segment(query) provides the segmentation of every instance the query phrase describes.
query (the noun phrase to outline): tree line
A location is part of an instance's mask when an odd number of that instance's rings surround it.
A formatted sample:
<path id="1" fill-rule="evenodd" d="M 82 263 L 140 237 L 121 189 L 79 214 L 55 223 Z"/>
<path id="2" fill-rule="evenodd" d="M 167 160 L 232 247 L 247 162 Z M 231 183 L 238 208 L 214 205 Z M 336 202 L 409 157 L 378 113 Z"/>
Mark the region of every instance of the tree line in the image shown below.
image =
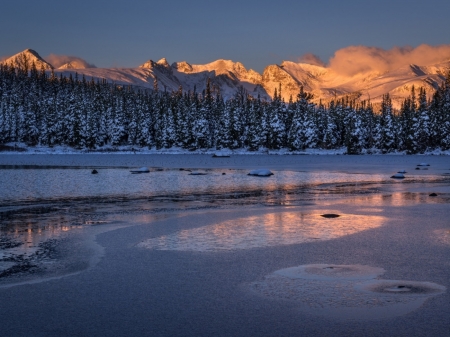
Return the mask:
<path id="1" fill-rule="evenodd" d="M 177 90 L 173 92 L 159 90 L 156 79 L 152 91 L 85 78 L 57 76 L 33 65 L 28 70 L 7 65 L 0 65 L 0 143 L 22 142 L 32 146 L 50 146 L 64 145 L 79 149 L 97 149 L 103 147 L 131 146 L 164 149 L 175 147 L 187 150 L 218 149 L 274 150 L 284 148 L 294 151 L 301 151 L 309 148 L 324 149 L 335 149 L 347 147 L 347 154 L 404 152 L 409 154 L 420 153 L 437 149 L 450 150 L 450 70 L 445 81 L 429 99 L 425 89 L 412 87 L 411 94 L 403 103 L 400 110 L 394 111 L 389 94 L 384 95 L 380 111 L 375 111 L 370 101 L 357 102 L 347 97 L 333 100 L 326 104 L 312 102 L 312 95 L 301 90 L 295 99 L 284 102 L 281 97 L 281 87 L 275 91 L 272 101 L 266 101 L 250 96 L 242 87 L 229 99 L 224 99 L 218 91 L 212 91 L 209 79 L 203 92 Z"/>

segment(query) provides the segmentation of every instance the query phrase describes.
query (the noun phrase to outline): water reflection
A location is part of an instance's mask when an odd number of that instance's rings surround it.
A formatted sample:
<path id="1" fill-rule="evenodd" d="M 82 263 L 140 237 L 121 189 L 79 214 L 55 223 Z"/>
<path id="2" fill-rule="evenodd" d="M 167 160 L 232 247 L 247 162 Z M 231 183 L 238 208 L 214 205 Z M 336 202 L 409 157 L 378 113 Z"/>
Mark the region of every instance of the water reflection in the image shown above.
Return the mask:
<path id="1" fill-rule="evenodd" d="M 47 243 L 70 235 L 75 231 L 123 219 L 149 224 L 155 214 L 182 212 L 191 210 L 242 207 L 249 205 L 282 206 L 312 206 L 319 205 L 331 208 L 338 203 L 349 203 L 372 214 L 382 212 L 384 206 L 402 206 L 414 203 L 450 203 L 449 177 L 409 178 L 399 182 L 380 174 L 351 174 L 335 172 L 317 172 L 275 171 L 275 175 L 269 178 L 250 177 L 247 170 L 203 169 L 204 175 L 189 175 L 188 171 L 172 169 L 156 170 L 144 175 L 133 175 L 125 168 L 99 169 L 99 174 L 92 175 L 89 169 L 73 168 L 32 169 L 0 169 L 0 277 L 3 270 L 8 270 L 13 262 L 28 267 L 36 255 L 43 256 L 42 252 L 49 252 Z M 147 247 L 157 249 L 192 250 L 203 251 L 241 249 L 299 243 L 317 240 L 328 240 L 378 226 L 384 221 L 383 217 L 346 214 L 336 219 L 324 219 L 318 215 L 287 212 L 269 214 L 235 220 L 196 229 L 183 231 L 148 241 Z M 440 196 L 431 199 L 426 191 L 430 185 Z"/>
<path id="2" fill-rule="evenodd" d="M 407 206 L 413 204 L 438 203 L 448 203 L 450 198 L 450 194 L 442 194 L 437 197 L 430 197 L 428 192 L 426 193 L 422 193 L 405 191 L 401 192 L 389 193 L 383 194 L 383 193 L 360 196 L 356 198 L 349 198 L 342 202 L 354 204 L 356 206 L 363 206 L 380 207 L 387 206 L 400 207 Z"/>
<path id="3" fill-rule="evenodd" d="M 9 260 L 21 259 L 32 256 L 38 253 L 42 244 L 47 241 L 61 238 L 65 234 L 72 230 L 82 228 L 81 224 L 74 224 L 75 216 L 71 214 L 66 215 L 51 213 L 45 215 L 28 214 L 25 212 L 24 214 L 10 215 L 6 223 L 4 214 L 2 218 L 2 227 L 0 233 L 1 240 L 0 241 L 0 270 L 2 261 Z"/>
<path id="4" fill-rule="evenodd" d="M 360 183 L 370 181 L 382 181 L 387 178 L 382 175 L 356 174 L 349 174 L 333 172 L 311 172 L 275 171 L 275 175 L 269 178 L 262 178 L 247 176 L 248 170 L 205 170 L 206 175 L 191 175 L 186 171 L 172 170 L 156 171 L 140 175 L 131 175 L 127 169 L 99 169 L 99 174 L 93 176 L 88 169 L 54 169 L 50 170 L 28 169 L 18 169 L 16 170 L 1 170 L 0 183 L 2 190 L 0 200 L 3 204 L 13 201 L 54 200 L 60 198 L 97 197 L 152 197 L 175 194 L 187 195 L 236 193 L 261 189 L 268 192 L 280 189 L 286 191 L 303 187 L 310 187 L 322 184 L 328 184 L 342 182 Z"/>
<path id="5" fill-rule="evenodd" d="M 235 219 L 194 229 L 184 230 L 168 235 L 149 239 L 141 243 L 140 246 L 151 249 L 166 250 L 195 251 L 215 251 L 249 249 L 260 247 L 295 244 L 321 240 L 329 240 L 381 226 L 386 219 L 381 216 L 372 216 L 348 214 L 343 214 L 338 218 L 329 219 L 321 217 L 320 214 L 308 214 L 297 212 L 277 212 Z"/>

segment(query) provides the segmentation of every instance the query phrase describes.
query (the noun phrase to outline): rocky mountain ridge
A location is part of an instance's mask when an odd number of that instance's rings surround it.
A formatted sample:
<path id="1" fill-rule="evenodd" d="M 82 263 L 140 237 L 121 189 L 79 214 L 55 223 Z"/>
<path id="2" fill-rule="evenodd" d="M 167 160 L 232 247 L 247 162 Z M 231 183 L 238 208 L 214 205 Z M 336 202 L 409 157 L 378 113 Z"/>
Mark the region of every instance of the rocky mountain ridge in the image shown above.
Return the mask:
<path id="1" fill-rule="evenodd" d="M 409 96 L 412 86 L 425 88 L 430 96 L 444 80 L 450 66 L 450 60 L 435 64 L 418 65 L 410 64 L 391 71 L 385 72 L 370 71 L 353 75 L 342 74 L 330 68 L 303 63 L 284 61 L 279 65 L 268 65 L 261 74 L 251 69 L 247 70 L 242 63 L 220 59 L 204 65 L 196 65 L 183 61 L 170 64 L 165 58 L 158 61 L 149 60 L 136 68 L 87 68 L 80 62 L 72 61 L 56 69 L 33 50 L 28 49 L 7 59 L 2 63 L 13 64 L 17 66 L 23 66 L 25 62 L 29 62 L 28 67 L 34 62 L 38 70 L 42 68 L 66 75 L 75 74 L 88 78 L 103 79 L 121 85 L 130 85 L 152 89 L 156 80 L 159 90 L 175 91 L 181 87 L 184 91 L 195 91 L 200 92 L 205 89 L 207 79 L 211 80 L 213 91 L 219 91 L 224 98 L 230 98 L 242 87 L 250 94 L 255 97 L 259 96 L 263 99 L 270 100 L 281 85 L 281 96 L 287 103 L 291 97 L 295 100 L 301 86 L 307 91 L 312 93 L 317 101 L 321 99 L 325 101 L 344 96 L 350 96 L 361 100 L 368 99 L 375 103 L 381 101 L 382 94 L 390 93 L 394 106 L 399 107 L 404 98 Z"/>

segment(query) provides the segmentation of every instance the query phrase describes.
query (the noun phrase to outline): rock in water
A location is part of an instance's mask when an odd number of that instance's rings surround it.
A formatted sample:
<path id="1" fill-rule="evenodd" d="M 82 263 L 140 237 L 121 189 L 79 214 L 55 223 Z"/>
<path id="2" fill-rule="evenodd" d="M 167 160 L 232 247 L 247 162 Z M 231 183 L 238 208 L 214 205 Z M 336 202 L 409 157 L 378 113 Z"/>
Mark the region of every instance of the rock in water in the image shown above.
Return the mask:
<path id="1" fill-rule="evenodd" d="M 95 169 L 93 169 L 91 173 L 92 174 L 98 174 L 98 171 Z"/>
<path id="2" fill-rule="evenodd" d="M 436 193 L 432 193 L 430 194 L 429 195 L 429 196 L 434 197 L 438 196 L 437 195 Z"/>
<path id="3" fill-rule="evenodd" d="M 256 169 L 258 170 L 253 170 L 248 173 L 248 175 L 255 176 L 267 177 L 273 175 L 273 174 L 270 170 L 266 169 Z"/>
<path id="4" fill-rule="evenodd" d="M 328 218 L 336 218 L 341 216 L 338 214 L 328 213 L 326 214 L 322 214 L 321 217 Z"/>
<path id="5" fill-rule="evenodd" d="M 130 172 L 134 174 L 144 173 L 148 173 L 151 171 L 146 167 L 142 167 L 136 170 L 131 170 Z"/>
<path id="6" fill-rule="evenodd" d="M 216 158 L 229 158 L 230 156 L 229 154 L 223 153 L 216 153 L 211 157 Z"/>

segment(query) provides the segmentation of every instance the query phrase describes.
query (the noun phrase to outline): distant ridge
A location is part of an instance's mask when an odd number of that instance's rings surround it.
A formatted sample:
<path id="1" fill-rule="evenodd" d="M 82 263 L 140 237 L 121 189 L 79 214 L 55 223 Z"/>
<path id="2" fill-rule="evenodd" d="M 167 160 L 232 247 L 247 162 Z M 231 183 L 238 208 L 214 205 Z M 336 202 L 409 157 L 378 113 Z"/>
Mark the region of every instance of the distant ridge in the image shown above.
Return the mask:
<path id="1" fill-rule="evenodd" d="M 441 84 L 450 68 L 450 59 L 439 63 L 418 65 L 414 64 L 406 65 L 390 71 L 382 73 L 375 71 L 345 75 L 338 73 L 330 68 L 304 63 L 284 61 L 279 65 L 268 65 L 261 74 L 251 69 L 247 70 L 242 63 L 221 59 L 202 65 L 196 65 L 183 61 L 170 64 L 165 57 L 157 61 L 149 60 L 135 68 L 87 68 L 76 61 L 72 61 L 56 69 L 54 73 L 62 73 L 67 75 L 77 73 L 87 78 L 102 79 L 122 85 L 130 85 L 152 89 L 156 80 L 159 90 L 177 91 L 180 87 L 185 91 L 193 91 L 202 92 L 206 86 L 207 79 L 210 79 L 214 93 L 220 92 L 223 98 L 231 98 L 241 87 L 252 96 L 267 100 L 272 98 L 276 90 L 287 103 L 291 97 L 294 101 L 303 85 L 304 90 L 313 94 L 316 102 L 320 99 L 325 102 L 332 99 L 348 96 L 360 100 L 366 100 L 370 99 L 372 103 L 380 102 L 384 94 L 389 93 L 395 107 L 399 107 L 405 98 L 409 96 L 413 85 L 417 88 L 424 87 L 430 95 Z M 43 60 L 36 51 L 28 49 L 7 59 L 4 63 L 11 64 L 20 64 L 26 59 L 30 64 L 34 61 L 38 70 L 42 66 L 48 70 L 53 69 L 52 65 Z"/>

